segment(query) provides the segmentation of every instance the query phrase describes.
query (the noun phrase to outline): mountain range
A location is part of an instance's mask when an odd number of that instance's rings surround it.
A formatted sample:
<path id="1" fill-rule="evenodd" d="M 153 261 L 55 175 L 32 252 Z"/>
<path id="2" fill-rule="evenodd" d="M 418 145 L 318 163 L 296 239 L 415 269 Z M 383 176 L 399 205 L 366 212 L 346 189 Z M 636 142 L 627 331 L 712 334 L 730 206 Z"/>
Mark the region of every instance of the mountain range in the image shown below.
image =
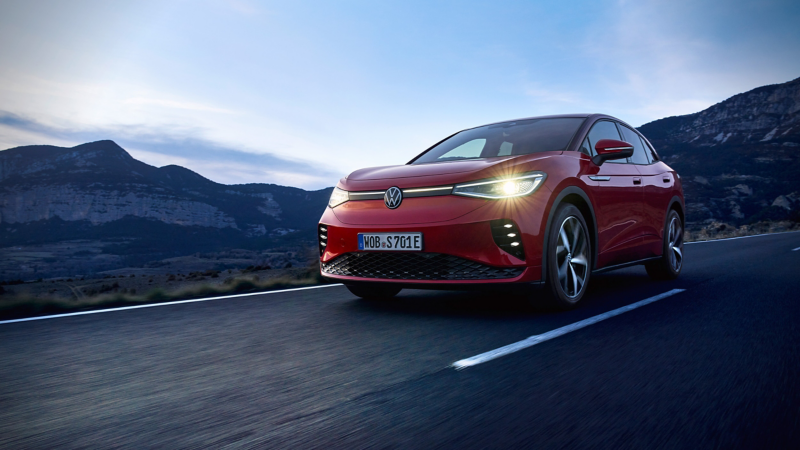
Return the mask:
<path id="1" fill-rule="evenodd" d="M 38 246 L 78 240 L 100 240 L 105 244 L 104 252 L 125 256 L 116 260 L 116 265 L 129 265 L 202 251 L 216 251 L 229 248 L 266 249 L 313 240 L 317 221 L 327 202 L 331 188 L 314 191 L 268 184 L 225 185 L 213 182 L 188 169 L 173 165 L 157 168 L 137 160 L 114 142 L 106 140 L 66 148 L 50 146 L 23 146 L 0 152 L 0 247 Z M 32 270 L 39 275 L 52 273 L 40 265 Z M 88 267 L 89 271 L 109 268 L 100 261 L 98 267 Z M 7 277 L 14 270 L 4 267 Z"/>
<path id="2" fill-rule="evenodd" d="M 800 207 L 800 99 L 800 78 L 787 83 L 765 86 L 737 95 L 697 113 L 660 119 L 646 124 L 638 128 L 652 143 L 661 157 L 682 176 L 687 208 L 687 221 L 690 228 L 716 221 L 738 225 L 763 220 L 800 219 L 797 212 Z"/>
<path id="3" fill-rule="evenodd" d="M 106 254 L 119 256 L 108 261 L 93 253 L 94 265 L 48 267 L 42 258 L 15 271 L 16 261 L 0 266 L 0 279 L 18 276 L 45 276 L 79 270 L 91 272 L 199 252 L 238 248 L 267 249 L 292 245 L 313 247 L 316 224 L 332 188 L 312 191 L 269 184 L 222 185 L 180 166 L 171 165 L 159 168 L 140 162 L 111 140 L 104 140 L 68 148 L 34 145 L 0 151 L 0 249 L 16 249 L 15 258 L 29 262 L 45 252 L 47 244 L 92 242 Z M 760 220 L 800 220 L 800 78 L 783 84 L 764 86 L 732 97 L 698 113 L 659 119 L 638 128 L 652 142 L 661 158 L 682 175 L 687 207 L 687 228 L 692 230 L 717 221 L 738 225 Z"/>

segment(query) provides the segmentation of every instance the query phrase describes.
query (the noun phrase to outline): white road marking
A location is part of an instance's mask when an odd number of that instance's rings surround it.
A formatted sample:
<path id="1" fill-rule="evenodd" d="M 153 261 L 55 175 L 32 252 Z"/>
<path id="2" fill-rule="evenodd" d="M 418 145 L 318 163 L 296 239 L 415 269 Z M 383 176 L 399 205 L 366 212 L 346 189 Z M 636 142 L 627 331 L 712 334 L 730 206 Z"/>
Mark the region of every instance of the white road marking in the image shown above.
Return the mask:
<path id="1" fill-rule="evenodd" d="M 452 364 L 452 367 L 459 370 L 489 361 L 518 351 L 555 338 L 580 329 L 651 303 L 685 291 L 684 289 L 675 289 L 646 299 L 587 319 L 538 335 L 532 336 L 524 340 L 468 358 L 460 360 Z"/>
<path id="2" fill-rule="evenodd" d="M 800 250 L 800 247 L 796 248 L 791 251 L 796 251 Z"/>
<path id="3" fill-rule="evenodd" d="M 323 285 L 261 292 L 259 292 L 212 297 L 205 298 L 146 304 L 131 306 L 102 309 L 59 314 L 24 318 L 0 321 L 0 325 L 22 322 L 42 320 L 84 315 L 95 314 L 119 311 L 147 308 L 166 306 L 180 304 L 218 300 L 234 298 L 290 292 L 338 286 L 342 286 L 342 284 Z"/>
<path id="4" fill-rule="evenodd" d="M 727 238 L 715 239 L 704 240 L 700 241 L 686 242 L 685 245 L 694 244 L 715 242 L 722 241 L 747 238 L 767 236 L 800 232 L 800 231 L 785 231 L 787 232 L 769 233 L 755 235 L 743 236 Z"/>

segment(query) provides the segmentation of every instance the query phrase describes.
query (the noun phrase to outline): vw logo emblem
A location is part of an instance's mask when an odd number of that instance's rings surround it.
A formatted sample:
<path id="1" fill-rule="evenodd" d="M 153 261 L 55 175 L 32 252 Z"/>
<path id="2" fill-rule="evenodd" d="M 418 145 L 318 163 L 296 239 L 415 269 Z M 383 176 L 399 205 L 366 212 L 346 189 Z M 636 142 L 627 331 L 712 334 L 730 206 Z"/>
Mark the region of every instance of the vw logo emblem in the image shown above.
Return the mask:
<path id="1" fill-rule="evenodd" d="M 401 205 L 402 199 L 402 191 L 397 187 L 390 187 L 385 193 L 384 197 L 384 201 L 386 205 L 389 209 L 395 209 Z"/>

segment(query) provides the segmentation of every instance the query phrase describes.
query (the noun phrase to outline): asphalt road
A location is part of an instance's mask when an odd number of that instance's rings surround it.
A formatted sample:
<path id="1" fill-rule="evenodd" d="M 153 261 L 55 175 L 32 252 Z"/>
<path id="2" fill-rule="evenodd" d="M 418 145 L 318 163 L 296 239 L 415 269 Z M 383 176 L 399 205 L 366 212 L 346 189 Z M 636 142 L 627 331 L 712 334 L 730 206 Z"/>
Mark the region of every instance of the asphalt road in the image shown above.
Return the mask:
<path id="1" fill-rule="evenodd" d="M 361 448 L 365 447 L 702 448 L 800 448 L 800 249 L 800 232 L 686 245 L 684 272 L 673 282 L 651 282 L 641 266 L 596 276 L 582 307 L 570 312 L 543 312 L 530 309 L 516 299 L 491 294 L 403 291 L 396 301 L 374 305 L 355 299 L 343 286 L 0 325 L 0 448 L 164 447 Z M 683 292 L 498 359 L 459 371 L 450 366 L 457 361 L 678 288 Z"/>

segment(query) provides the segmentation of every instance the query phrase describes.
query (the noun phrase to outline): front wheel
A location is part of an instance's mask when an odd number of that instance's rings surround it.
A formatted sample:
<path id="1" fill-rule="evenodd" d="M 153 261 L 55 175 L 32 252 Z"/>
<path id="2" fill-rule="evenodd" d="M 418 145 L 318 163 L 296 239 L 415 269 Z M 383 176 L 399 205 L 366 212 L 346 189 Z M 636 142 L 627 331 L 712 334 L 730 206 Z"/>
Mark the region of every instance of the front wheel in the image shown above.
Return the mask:
<path id="1" fill-rule="evenodd" d="M 651 278 L 659 280 L 669 280 L 676 279 L 679 275 L 681 271 L 683 262 L 683 234 L 682 222 L 678 214 L 675 210 L 671 210 L 667 217 L 663 243 L 663 250 L 662 257 L 645 265 L 646 271 Z"/>
<path id="2" fill-rule="evenodd" d="M 552 224 L 547 249 L 547 284 L 551 292 L 553 305 L 560 309 L 570 309 L 575 307 L 584 295 L 591 275 L 592 248 L 587 225 L 579 209 L 572 204 L 562 204 L 557 210 Z"/>
<path id="3" fill-rule="evenodd" d="M 396 296 L 402 289 L 402 288 L 390 285 L 346 285 L 347 288 L 352 294 L 365 300 L 374 301 L 387 300 Z"/>

